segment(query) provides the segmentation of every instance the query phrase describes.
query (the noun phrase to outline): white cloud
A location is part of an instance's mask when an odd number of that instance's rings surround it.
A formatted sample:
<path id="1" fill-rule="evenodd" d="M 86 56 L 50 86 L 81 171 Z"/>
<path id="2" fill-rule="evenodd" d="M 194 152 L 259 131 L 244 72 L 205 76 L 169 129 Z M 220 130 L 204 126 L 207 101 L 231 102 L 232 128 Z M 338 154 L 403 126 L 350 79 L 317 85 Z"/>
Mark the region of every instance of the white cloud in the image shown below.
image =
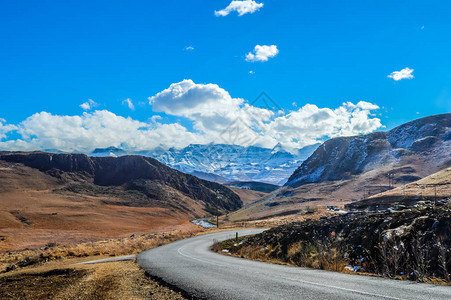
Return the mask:
<path id="1" fill-rule="evenodd" d="M 158 121 L 156 120 L 161 120 L 162 118 L 162 116 L 158 115 L 153 115 L 153 116 L 148 119 L 150 119 L 152 123 L 156 123 Z"/>
<path id="2" fill-rule="evenodd" d="M 255 74 L 255 73 L 252 69 L 251 71 L 250 69 L 249 74 Z"/>
<path id="3" fill-rule="evenodd" d="M 245 104 L 243 99 L 239 98 L 232 98 L 229 93 L 215 84 L 197 84 L 190 80 L 184 80 L 177 83 L 171 84 L 169 88 L 157 93 L 154 97 L 149 97 L 149 101 L 155 112 L 163 112 L 170 115 L 184 117 L 194 122 L 194 129 L 201 132 L 209 134 L 216 137 L 234 121 L 238 118 L 249 124 L 252 124 L 252 117 L 245 109 L 250 109 L 254 112 L 259 109 Z M 272 112 L 264 110 L 259 110 L 261 120 L 267 119 Z"/>
<path id="4" fill-rule="evenodd" d="M 398 81 L 404 79 L 410 79 L 414 78 L 414 75 L 412 74 L 414 70 L 407 67 L 399 71 L 394 71 L 386 77 L 394 79 L 396 81 Z"/>
<path id="5" fill-rule="evenodd" d="M 187 131 L 186 128 L 176 123 L 171 124 L 151 123 L 142 122 L 120 116 L 106 110 L 102 110 L 77 116 L 60 116 L 45 112 L 37 113 L 31 116 L 17 126 L 17 132 L 21 135 L 21 139 L 0 142 L 0 149 L 18 150 L 57 149 L 65 151 L 76 151 L 89 152 L 96 148 L 102 148 L 113 146 L 136 150 L 146 150 L 155 148 L 161 144 L 179 147 L 184 147 L 191 143 L 205 143 L 203 138 Z"/>
<path id="6" fill-rule="evenodd" d="M 239 16 L 241 16 L 248 13 L 253 13 L 257 11 L 262 7 L 263 7 L 263 3 L 258 3 L 252 0 L 245 0 L 243 1 L 233 1 L 224 9 L 217 11 L 215 11 L 215 15 L 218 16 L 227 16 L 230 12 L 235 11 L 237 12 Z"/>
<path id="7" fill-rule="evenodd" d="M 81 104 L 80 107 L 84 110 L 89 110 L 99 105 L 94 101 L 91 99 L 90 99 L 86 102 Z"/>
<path id="8" fill-rule="evenodd" d="M 378 109 L 378 106 L 361 100 L 357 105 L 350 102 L 343 103 L 340 107 L 334 109 L 328 108 L 319 108 L 315 105 L 307 104 L 296 111 L 291 112 L 285 116 L 280 116 L 268 124 L 266 131 L 266 135 L 279 142 L 287 149 L 292 149 L 322 141 L 325 138 L 331 138 L 341 136 L 349 136 L 369 133 L 381 127 L 380 119 L 371 117 L 371 110 Z"/>
<path id="9" fill-rule="evenodd" d="M 254 49 L 254 53 L 250 52 L 246 55 L 246 61 L 253 62 L 264 62 L 268 61 L 268 58 L 271 58 L 276 56 L 279 52 L 276 45 L 256 45 Z"/>
<path id="10" fill-rule="evenodd" d="M 0 140 L 4 139 L 6 136 L 6 134 L 17 129 L 18 128 L 14 125 L 8 124 L 3 124 L 6 123 L 6 120 L 2 118 L 0 118 Z"/>
<path id="11" fill-rule="evenodd" d="M 135 107 L 131 99 L 129 98 L 128 98 L 124 100 L 123 99 L 122 103 L 127 105 L 129 109 L 134 110 L 135 110 Z"/>
<path id="12" fill-rule="evenodd" d="M 301 108 L 286 115 L 282 112 L 274 112 L 264 108 L 260 108 L 250 105 L 240 98 L 232 98 L 228 92 L 214 84 L 197 84 L 190 80 L 185 80 L 181 82 L 172 84 L 169 88 L 148 99 L 153 106 L 154 111 L 187 118 L 193 121 L 195 129 L 213 142 L 223 142 L 223 134 L 231 125 L 237 122 L 245 124 L 258 134 L 259 138 L 256 143 L 265 147 L 270 147 L 280 142 L 288 148 L 301 147 L 318 142 L 327 137 L 333 137 L 347 135 L 353 135 L 371 132 L 382 126 L 379 118 L 374 118 L 371 111 L 379 109 L 377 105 L 367 102 L 361 101 L 356 104 L 347 102 L 335 109 L 325 108 L 319 108 L 314 105 L 308 104 Z"/>
<path id="13" fill-rule="evenodd" d="M 188 46 L 184 48 L 186 49 L 184 50 L 190 51 L 194 50 L 194 47 L 190 46 Z"/>
<path id="14" fill-rule="evenodd" d="M 63 115 L 56 115 L 46 112 L 36 113 L 17 125 L 5 125 L 5 120 L 0 120 L 0 149 L 15 150 L 59 149 L 65 151 L 78 151 L 89 152 L 96 148 L 114 146 L 132 150 L 150 150 L 161 145 L 169 147 L 183 147 L 195 143 L 203 144 L 214 143 L 233 143 L 245 146 L 254 145 L 270 148 L 279 143 L 288 150 L 295 149 L 322 141 L 329 137 L 345 136 L 369 133 L 381 127 L 380 119 L 375 117 L 371 112 L 378 109 L 377 105 L 362 101 L 356 103 L 346 102 L 336 108 L 320 108 L 312 104 L 307 104 L 294 111 L 286 113 L 252 105 L 240 98 L 233 98 L 227 91 L 215 84 L 199 84 L 189 80 L 183 80 L 149 98 L 154 111 L 164 114 L 153 115 L 145 122 L 123 117 L 106 110 L 99 110 L 71 116 Z M 182 120 L 192 122 L 192 130 L 177 123 L 168 123 L 167 115 L 176 116 Z M 15 131 L 21 138 L 4 141 L 6 133 Z"/>

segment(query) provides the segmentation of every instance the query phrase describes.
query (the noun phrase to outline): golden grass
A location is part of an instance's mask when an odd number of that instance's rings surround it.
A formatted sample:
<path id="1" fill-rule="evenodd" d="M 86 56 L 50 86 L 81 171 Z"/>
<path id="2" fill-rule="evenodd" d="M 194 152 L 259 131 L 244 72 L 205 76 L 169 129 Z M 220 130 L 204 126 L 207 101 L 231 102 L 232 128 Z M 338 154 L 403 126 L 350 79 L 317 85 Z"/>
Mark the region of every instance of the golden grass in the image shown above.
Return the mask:
<path id="1" fill-rule="evenodd" d="M 17 251 L 0 253 L 0 299 L 6 298 L 19 299 L 141 299 L 185 299 L 181 294 L 162 285 L 146 276 L 136 263 L 130 262 L 118 262 L 84 265 L 74 265 L 80 262 L 120 255 L 135 254 L 141 251 L 163 245 L 181 239 L 197 235 L 232 229 L 240 229 L 230 224 L 221 228 L 215 228 L 188 232 L 174 231 L 163 234 L 148 234 L 134 235 L 129 237 L 92 242 L 66 246 L 50 244 L 44 249 Z M 4 272 L 8 266 L 10 269 L 14 265 L 14 269 Z"/>
<path id="2" fill-rule="evenodd" d="M 132 262 L 117 262 L 88 265 L 73 265 L 81 259 L 70 259 L 62 261 L 49 263 L 45 265 L 12 272 L 0 275 L 0 299 L 124 299 L 185 299 L 181 294 L 150 279 L 138 265 Z"/>
<path id="3" fill-rule="evenodd" d="M 6 252 L 0 253 L 0 272 L 12 267 L 13 268 L 24 267 L 28 265 L 34 265 L 60 259 L 75 257 L 97 256 L 101 255 L 106 256 L 118 256 L 122 255 L 135 254 L 144 250 L 160 246 L 176 240 L 193 236 L 195 232 L 182 232 L 176 231 L 163 234 L 148 234 L 134 235 L 124 238 L 113 239 L 84 243 L 73 245 L 57 245 L 50 243 L 43 249 L 16 251 Z"/>
<path id="4" fill-rule="evenodd" d="M 10 268 L 18 268 L 35 265 L 57 260 L 78 257 L 101 256 L 119 256 L 123 255 L 136 254 L 142 251 L 160 246 L 178 240 L 191 237 L 197 235 L 235 229 L 243 229 L 232 224 L 227 224 L 219 228 L 203 229 L 199 227 L 195 230 L 187 231 L 171 231 L 164 233 L 155 233 L 132 235 L 128 237 L 112 239 L 69 245 L 60 245 L 53 243 L 49 243 L 46 247 L 42 249 L 24 250 L 18 251 L 0 252 L 0 273 Z"/>

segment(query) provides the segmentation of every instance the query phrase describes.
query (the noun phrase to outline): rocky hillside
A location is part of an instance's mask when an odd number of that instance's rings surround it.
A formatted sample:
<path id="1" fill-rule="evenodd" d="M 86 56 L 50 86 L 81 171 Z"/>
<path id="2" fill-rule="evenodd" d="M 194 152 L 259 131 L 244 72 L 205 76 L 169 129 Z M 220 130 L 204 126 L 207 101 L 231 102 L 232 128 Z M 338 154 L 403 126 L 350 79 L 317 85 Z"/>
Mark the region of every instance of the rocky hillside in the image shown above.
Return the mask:
<path id="1" fill-rule="evenodd" d="M 322 144 L 290 177 L 285 186 L 296 187 L 309 183 L 316 183 L 328 181 L 347 180 L 352 178 L 352 176 L 383 168 L 395 168 L 399 171 L 395 174 L 394 183 L 404 183 L 413 181 L 447 167 L 451 166 L 451 113 L 422 118 L 409 122 L 386 132 L 377 132 L 366 135 L 349 137 L 343 137 L 331 139 Z M 404 166 L 410 166 L 405 171 L 399 169 Z"/>
<path id="2" fill-rule="evenodd" d="M 170 203 L 185 196 L 204 206 L 207 211 L 230 211 L 240 208 L 242 203 L 239 197 L 228 188 L 216 183 L 203 180 L 191 175 L 186 174 L 170 168 L 152 158 L 139 156 L 103 157 L 89 157 L 83 154 L 55 154 L 40 152 L 0 152 L 0 160 L 11 163 L 19 163 L 35 169 L 57 178 L 66 183 L 65 189 L 75 192 L 93 194 L 106 192 L 105 187 L 118 187 L 117 192 L 124 191 L 133 191 L 139 195 L 134 201 L 133 197 L 127 197 L 126 205 L 133 206 L 170 206 L 177 210 L 186 211 L 190 207 L 183 207 L 183 203 Z M 183 195 L 178 197 L 177 194 Z"/>
<path id="3" fill-rule="evenodd" d="M 414 182 L 451 166 L 451 114 L 443 114 L 420 119 L 405 124 L 386 132 L 379 132 L 360 136 L 336 138 L 326 141 L 294 172 L 285 186 L 231 214 L 231 218 L 235 220 L 251 220 L 269 218 L 286 214 L 292 214 L 312 207 L 323 209 L 330 205 L 342 206 L 354 202 L 394 189 L 400 190 L 405 184 Z M 405 189 L 405 194 L 417 198 L 423 194 L 432 192 L 429 186 L 426 190 L 417 189 Z M 380 205 L 380 209 L 392 208 L 396 203 L 389 203 L 393 197 L 384 197 L 385 205 Z M 451 195 L 450 191 L 439 189 L 440 195 Z M 374 203 L 383 200 L 371 198 L 369 202 Z M 415 200 L 406 204 L 416 204 Z"/>
<path id="4" fill-rule="evenodd" d="M 274 228 L 248 239 L 239 245 L 231 248 L 230 252 L 242 257 L 267 261 L 273 260 L 298 266 L 331 270 L 336 271 L 366 272 L 394 278 L 401 278 L 411 280 L 426 281 L 432 278 L 438 278 L 451 283 L 451 254 L 449 250 L 451 246 L 451 211 L 449 205 L 443 205 L 436 208 L 429 207 L 392 213 L 388 212 L 367 214 L 363 213 L 339 215 L 326 219 L 295 222 Z"/>

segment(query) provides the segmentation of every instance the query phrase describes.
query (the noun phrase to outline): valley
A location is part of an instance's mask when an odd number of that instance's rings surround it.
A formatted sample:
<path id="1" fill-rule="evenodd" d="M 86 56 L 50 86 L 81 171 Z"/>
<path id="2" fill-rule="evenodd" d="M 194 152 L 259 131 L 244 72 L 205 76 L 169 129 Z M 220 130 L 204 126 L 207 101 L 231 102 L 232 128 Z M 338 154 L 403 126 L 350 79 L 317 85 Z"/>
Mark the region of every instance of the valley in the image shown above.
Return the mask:
<path id="1" fill-rule="evenodd" d="M 244 0 L 202 1 L 1 1 L 0 26 L 0 300 L 222 299 L 245 300 L 324 299 L 451 299 L 451 8 L 451 1 L 294 1 Z"/>
<path id="2" fill-rule="evenodd" d="M 1 259 L 5 276 L 16 276 L 15 269 L 31 270 L 45 266 L 47 261 L 63 262 L 77 257 L 109 254 L 113 256 L 135 253 L 189 236 L 217 231 L 217 228 L 205 229 L 189 221 L 194 219 L 205 218 L 215 224 L 218 215 L 220 230 L 239 228 L 272 228 L 263 234 L 257 235 L 227 249 L 233 255 L 270 262 L 352 273 L 370 274 L 392 278 L 449 284 L 449 255 L 443 249 L 449 248 L 449 216 L 451 201 L 451 113 L 421 119 L 400 126 L 389 131 L 360 136 L 331 139 L 320 146 L 295 169 L 284 186 L 255 181 L 225 181 L 213 173 L 208 176 L 218 182 L 204 180 L 171 168 L 148 156 L 131 155 L 91 157 L 83 154 L 36 152 L 0 152 L 0 252 L 11 253 Z M 419 245 L 440 259 L 427 258 L 428 264 L 419 269 L 419 254 L 406 246 L 408 258 L 396 265 L 387 248 L 396 245 Z M 379 251 L 385 244 L 387 252 Z M 394 137 L 402 133 L 403 140 Z"/>
<path id="3" fill-rule="evenodd" d="M 0 198 L 1 204 L 0 249 L 8 250 L 42 246 L 49 242 L 80 242 L 136 232 L 161 231 L 176 229 L 189 231 L 197 228 L 188 220 L 220 214 L 220 222 L 227 226 L 240 223 L 275 225 L 287 222 L 337 214 L 326 210 L 326 206 L 338 206 L 346 211 L 353 210 L 397 209 L 427 202 L 433 197 L 444 199 L 450 195 L 449 176 L 451 145 L 451 118 L 449 113 L 420 119 L 402 125 L 387 132 L 379 132 L 361 136 L 330 139 L 320 146 L 300 164 L 283 187 L 256 181 L 234 181 L 222 182 L 222 176 L 216 183 L 177 171 L 147 156 L 131 156 L 122 151 L 111 149 L 119 157 L 101 156 L 106 151 L 98 150 L 94 151 L 97 156 L 91 157 L 81 154 L 33 152 L 0 152 Z M 231 150 L 232 146 L 191 146 L 177 155 L 163 155 L 174 164 L 185 164 L 188 153 L 192 159 L 208 152 L 204 160 L 218 159 L 218 151 Z M 228 161 L 238 166 L 252 163 L 252 153 L 262 153 L 261 149 L 255 147 L 250 149 L 238 148 L 244 151 L 240 160 Z M 272 149 L 280 160 L 291 159 L 284 156 Z M 417 199 L 400 203 L 400 198 Z M 204 165 L 198 157 L 198 165 Z M 268 164 L 257 163 L 268 168 Z"/>

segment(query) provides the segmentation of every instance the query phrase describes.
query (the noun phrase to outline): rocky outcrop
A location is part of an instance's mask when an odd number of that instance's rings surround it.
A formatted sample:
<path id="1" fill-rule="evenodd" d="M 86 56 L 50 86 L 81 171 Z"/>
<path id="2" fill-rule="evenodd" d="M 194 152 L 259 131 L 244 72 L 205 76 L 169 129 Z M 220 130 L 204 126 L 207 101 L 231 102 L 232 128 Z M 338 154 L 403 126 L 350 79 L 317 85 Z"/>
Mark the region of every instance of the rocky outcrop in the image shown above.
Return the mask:
<path id="1" fill-rule="evenodd" d="M 152 198 L 164 198 L 164 193 L 149 192 L 153 190 L 164 189 L 165 186 L 195 200 L 202 201 L 206 207 L 224 211 L 236 210 L 242 206 L 240 198 L 228 188 L 217 183 L 206 181 L 170 168 L 152 158 L 140 156 L 102 157 L 89 157 L 83 154 L 56 154 L 40 152 L 0 152 L 0 160 L 24 165 L 36 169 L 63 180 L 72 180 L 85 182 L 100 186 L 119 186 L 140 191 Z"/>
<path id="2" fill-rule="evenodd" d="M 291 176 L 285 186 L 297 187 L 309 183 L 351 179 L 353 175 L 358 175 L 365 172 L 388 166 L 399 167 L 410 165 L 417 169 L 427 167 L 431 169 L 425 175 L 431 174 L 451 165 L 451 114 L 441 114 L 412 121 L 385 132 L 378 132 L 360 136 L 334 138 L 323 143 Z"/>
<path id="3" fill-rule="evenodd" d="M 320 220 L 313 220 L 276 227 L 250 238 L 236 247 L 232 247 L 230 251 L 239 256 L 267 261 L 272 259 L 300 266 L 342 271 L 346 268 L 355 271 L 374 273 L 386 276 L 414 280 L 423 280 L 427 277 L 435 277 L 450 281 L 451 267 L 451 256 L 448 250 L 451 246 L 451 210 L 446 206 L 432 209 L 431 207 L 394 213 L 389 212 L 368 214 L 363 213 L 340 215 Z"/>

